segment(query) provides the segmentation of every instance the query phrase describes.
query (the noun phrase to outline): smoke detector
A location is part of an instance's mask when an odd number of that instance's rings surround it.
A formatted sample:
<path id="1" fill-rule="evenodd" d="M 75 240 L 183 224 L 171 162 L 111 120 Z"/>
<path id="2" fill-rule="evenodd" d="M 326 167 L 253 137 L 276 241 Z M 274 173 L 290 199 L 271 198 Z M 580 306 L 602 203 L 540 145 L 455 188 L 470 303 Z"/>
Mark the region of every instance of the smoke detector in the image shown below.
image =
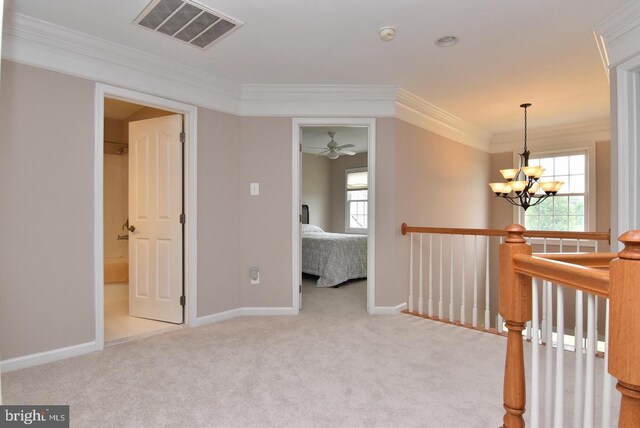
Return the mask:
<path id="1" fill-rule="evenodd" d="M 456 36 L 445 36 L 440 38 L 435 41 L 436 46 L 441 47 L 449 47 L 453 46 L 457 44 L 459 40 Z"/>
<path id="2" fill-rule="evenodd" d="M 381 40 L 384 41 L 388 41 L 392 40 L 395 36 L 397 32 L 396 28 L 392 26 L 384 26 L 379 29 L 379 35 Z"/>
<path id="3" fill-rule="evenodd" d="M 212 10 L 190 0 L 152 0 L 134 21 L 134 23 L 149 30 L 160 33 L 198 48 L 206 49 L 240 27 L 243 23 L 217 11 Z"/>

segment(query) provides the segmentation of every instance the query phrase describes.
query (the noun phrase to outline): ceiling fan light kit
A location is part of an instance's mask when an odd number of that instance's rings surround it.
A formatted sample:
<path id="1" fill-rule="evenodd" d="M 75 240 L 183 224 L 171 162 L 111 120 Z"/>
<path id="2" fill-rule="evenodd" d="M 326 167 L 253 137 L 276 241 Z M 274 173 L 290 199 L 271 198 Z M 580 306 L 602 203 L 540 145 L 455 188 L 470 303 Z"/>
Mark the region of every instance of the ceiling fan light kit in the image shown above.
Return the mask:
<path id="1" fill-rule="evenodd" d="M 489 184 L 495 196 L 503 198 L 513 205 L 522 207 L 526 212 L 527 208 L 538 205 L 550 196 L 556 195 L 564 183 L 560 181 L 543 182 L 539 181 L 545 169 L 540 166 L 529 166 L 529 160 L 530 152 L 527 146 L 527 108 L 531 106 L 530 102 L 519 106 L 524 109 L 524 148 L 523 152 L 519 154 L 520 158 L 520 168 L 514 169 L 502 169 L 500 172 L 506 182 L 490 183 Z"/>
<path id="2" fill-rule="evenodd" d="M 339 145 L 334 139 L 336 133 L 331 131 L 327 133 L 331 139 L 326 148 L 317 148 L 323 150 L 315 155 L 320 156 L 325 156 L 333 161 L 342 155 L 347 155 L 352 156 L 356 154 L 355 152 L 343 149 L 355 147 L 355 144 L 349 144 Z"/>

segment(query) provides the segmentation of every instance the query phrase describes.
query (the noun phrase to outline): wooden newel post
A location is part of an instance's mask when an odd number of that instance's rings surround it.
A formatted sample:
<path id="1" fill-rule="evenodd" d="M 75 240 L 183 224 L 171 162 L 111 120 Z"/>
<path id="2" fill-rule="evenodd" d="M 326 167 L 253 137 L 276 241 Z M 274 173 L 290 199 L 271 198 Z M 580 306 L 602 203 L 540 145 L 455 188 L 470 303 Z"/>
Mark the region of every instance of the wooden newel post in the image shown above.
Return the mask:
<path id="1" fill-rule="evenodd" d="M 500 247 L 500 288 L 499 313 L 505 320 L 508 331 L 506 359 L 504 377 L 504 389 L 503 396 L 505 412 L 502 425 L 507 428 L 518 427 L 525 427 L 523 416 L 526 404 L 526 389 L 522 331 L 525 329 L 527 321 L 531 320 L 532 312 L 532 298 L 531 277 L 515 273 L 513 258 L 515 254 L 532 254 L 531 247 L 526 242 L 523 236 L 525 228 L 517 224 L 512 224 L 505 229 L 508 233 L 506 240 Z"/>
<path id="2" fill-rule="evenodd" d="M 617 389 L 622 393 L 619 421 L 619 427 L 637 427 L 640 422 L 640 229 L 623 233 L 618 239 L 626 246 L 618 255 L 618 259 L 613 260 L 610 265 L 610 327 L 608 351 L 609 355 L 609 362 L 608 369 L 610 374 L 618 379 Z"/>

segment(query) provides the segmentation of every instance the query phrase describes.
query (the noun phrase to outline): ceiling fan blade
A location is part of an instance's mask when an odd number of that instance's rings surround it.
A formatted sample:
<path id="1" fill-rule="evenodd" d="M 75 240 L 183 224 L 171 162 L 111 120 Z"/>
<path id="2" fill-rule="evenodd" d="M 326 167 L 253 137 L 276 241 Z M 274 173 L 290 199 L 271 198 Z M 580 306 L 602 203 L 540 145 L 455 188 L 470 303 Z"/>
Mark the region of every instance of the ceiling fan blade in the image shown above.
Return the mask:
<path id="1" fill-rule="evenodd" d="M 336 148 L 336 149 L 340 149 L 349 148 L 355 147 L 355 145 L 351 144 L 344 144 L 346 145 L 341 145 L 337 147 Z"/>
<path id="2" fill-rule="evenodd" d="M 349 155 L 352 156 L 356 154 L 356 152 L 344 150 L 341 150 L 340 153 L 345 155 Z"/>

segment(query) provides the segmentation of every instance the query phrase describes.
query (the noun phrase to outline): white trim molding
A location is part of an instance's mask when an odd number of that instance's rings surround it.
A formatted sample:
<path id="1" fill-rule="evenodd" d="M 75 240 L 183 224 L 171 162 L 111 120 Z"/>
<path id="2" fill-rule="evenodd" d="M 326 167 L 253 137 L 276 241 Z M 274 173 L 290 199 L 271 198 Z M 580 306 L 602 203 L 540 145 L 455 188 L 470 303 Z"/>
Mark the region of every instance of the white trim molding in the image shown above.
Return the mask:
<path id="1" fill-rule="evenodd" d="M 594 32 L 606 68 L 611 68 L 635 56 L 638 52 L 638 48 L 640 45 L 640 2 L 636 0 L 632 0 L 595 26 Z"/>
<path id="2" fill-rule="evenodd" d="M 376 118 L 293 118 L 292 129 L 292 204 L 291 209 L 292 241 L 292 304 L 294 315 L 300 311 L 299 289 L 301 278 L 301 264 L 300 223 L 299 219 L 301 209 L 300 200 L 301 186 L 300 173 L 301 169 L 300 148 L 301 126 L 368 126 L 368 183 L 369 189 L 368 200 L 369 228 L 367 244 L 368 251 L 367 276 L 367 311 L 372 314 L 375 306 L 375 259 L 376 189 Z"/>
<path id="3" fill-rule="evenodd" d="M 198 327 L 200 326 L 219 322 L 244 316 L 269 316 L 292 315 L 296 314 L 292 307 L 243 307 L 196 318 L 190 325 L 190 327 Z"/>
<path id="4" fill-rule="evenodd" d="M 407 122 L 424 129 L 485 152 L 489 151 L 492 134 L 461 119 L 417 96 L 401 88 L 398 93 L 395 116 L 399 119 Z"/>
<path id="5" fill-rule="evenodd" d="M 233 114 L 240 114 L 240 85 L 197 69 L 122 45 L 17 13 L 9 13 L 5 22 L 3 58 L 20 63 L 114 85 L 185 102 Z"/>
<path id="6" fill-rule="evenodd" d="M 274 85 L 244 84 L 242 88 L 241 115 L 246 116 L 319 116 L 365 116 L 386 117 L 394 115 L 394 104 L 399 87 L 391 85 Z"/>
<path id="7" fill-rule="evenodd" d="M 535 153 L 540 148 L 548 149 L 552 148 L 561 149 L 578 144 L 584 144 L 588 142 L 607 141 L 611 140 L 611 123 L 609 118 L 602 118 L 596 120 L 572 124 L 549 127 L 530 129 L 528 135 L 528 142 Z M 490 153 L 501 153 L 515 151 L 521 151 L 523 146 L 523 131 L 519 130 L 495 135 L 491 142 Z"/>
<path id="8" fill-rule="evenodd" d="M 375 315 L 393 315 L 400 314 L 402 311 L 407 309 L 407 302 L 394 306 L 387 306 L 389 307 L 377 306 L 373 307 L 369 312 L 370 314 Z"/>
<path id="9" fill-rule="evenodd" d="M 241 316 L 241 308 L 238 308 L 230 310 L 196 318 L 190 325 L 190 327 L 198 327 L 200 326 L 232 319 Z"/>
<path id="10" fill-rule="evenodd" d="M 47 351 L 4 360 L 0 362 L 0 372 L 4 373 L 30 367 L 90 353 L 97 350 L 96 342 L 88 342 L 86 343 L 60 348 Z"/>
<path id="11" fill-rule="evenodd" d="M 292 315 L 296 315 L 297 313 L 293 307 L 242 307 L 240 310 L 242 316 L 269 316 Z"/>
<path id="12" fill-rule="evenodd" d="M 95 339 L 96 349 L 100 350 L 104 349 L 104 275 L 103 196 L 104 156 L 103 152 L 104 128 L 104 97 L 119 99 L 139 104 L 163 109 L 184 115 L 186 145 L 184 163 L 184 195 L 186 220 L 183 245 L 185 250 L 184 269 L 186 301 L 184 312 L 184 324 L 190 324 L 197 320 L 197 107 L 190 105 L 151 95 L 96 82 L 94 100 L 94 140 L 94 237 Z"/>
<path id="13" fill-rule="evenodd" d="M 211 73 L 119 44 L 18 13 L 12 12 L 5 18 L 3 59 L 176 100 L 186 103 L 242 116 L 341 117 L 395 117 L 463 144 L 488 152 L 491 133 L 474 126 L 396 85 L 309 85 L 239 84 Z"/>

